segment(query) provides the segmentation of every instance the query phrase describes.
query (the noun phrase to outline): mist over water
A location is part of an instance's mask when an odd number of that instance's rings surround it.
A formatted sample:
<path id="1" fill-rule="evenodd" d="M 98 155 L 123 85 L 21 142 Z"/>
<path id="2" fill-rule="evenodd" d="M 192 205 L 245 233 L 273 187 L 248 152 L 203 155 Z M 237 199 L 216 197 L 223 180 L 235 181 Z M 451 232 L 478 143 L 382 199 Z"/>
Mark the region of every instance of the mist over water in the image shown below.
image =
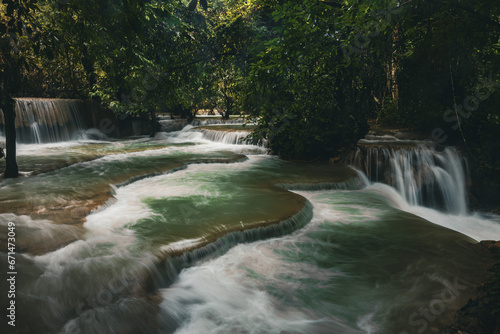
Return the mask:
<path id="1" fill-rule="evenodd" d="M 404 169 L 412 154 L 403 159 L 399 187 L 370 182 L 349 168 L 335 165 L 285 162 L 267 154 L 265 147 L 248 145 L 239 131 L 216 129 L 214 134 L 188 126 L 182 131 L 159 134 L 154 138 L 121 141 L 89 140 L 41 145 L 20 145 L 20 159 L 33 176 L 0 182 L 0 231 L 4 237 L 8 222 L 15 221 L 18 234 L 18 309 L 19 333 L 396 333 L 429 333 L 449 324 L 454 314 L 474 293 L 475 286 L 486 278 L 491 259 L 476 242 L 485 239 L 500 239 L 500 224 L 495 216 L 486 217 L 468 213 L 466 207 L 449 205 L 444 211 L 424 207 L 404 190 L 416 183 Z M 465 174 L 457 152 L 451 150 L 442 153 L 422 152 L 420 157 L 431 156 L 434 162 L 431 170 L 435 187 L 448 187 L 448 174 L 462 183 Z M 41 156 L 52 168 L 47 170 L 35 163 Z M 452 200 L 466 202 L 465 197 Z"/>

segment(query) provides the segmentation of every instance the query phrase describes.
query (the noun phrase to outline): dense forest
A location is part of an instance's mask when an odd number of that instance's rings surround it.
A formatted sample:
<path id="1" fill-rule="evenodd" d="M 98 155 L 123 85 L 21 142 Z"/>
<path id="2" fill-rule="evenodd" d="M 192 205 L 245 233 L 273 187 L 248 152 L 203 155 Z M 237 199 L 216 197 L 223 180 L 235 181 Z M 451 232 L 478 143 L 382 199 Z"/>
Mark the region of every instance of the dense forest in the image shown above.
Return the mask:
<path id="1" fill-rule="evenodd" d="M 372 333 L 379 330 L 374 324 L 381 323 L 380 333 L 434 330 L 449 324 L 456 305 L 468 302 L 457 316 L 483 320 L 484 334 L 500 327 L 500 263 L 487 272 L 499 259 L 498 243 L 486 239 L 500 239 L 500 183 L 500 0 L 0 0 L 0 96 L 1 156 L 5 147 L 5 178 L 0 185 L 0 244 L 9 244 L 9 254 L 0 252 L 3 260 L 19 253 L 19 317 L 23 323 L 19 333 L 69 333 L 77 324 L 82 332 L 139 333 L 171 332 L 198 318 L 229 327 L 215 332 L 274 332 L 266 327 L 254 328 L 267 317 L 275 332 L 336 332 L 320 326 L 336 323 L 343 333 L 346 325 Z M 158 125 L 170 116 L 182 119 L 183 132 L 129 137 L 124 145 L 115 135 L 71 148 L 18 147 L 21 173 L 16 162 L 16 128 L 16 103 L 24 97 L 80 100 L 122 123 L 134 119 Z M 260 144 L 236 149 L 201 142 L 203 128 L 180 141 L 176 136 L 193 130 L 184 126 L 200 113 L 219 113 L 223 122 L 238 114 L 245 123 L 225 130 L 244 133 L 233 143 Z M 372 140 L 359 141 L 373 128 L 410 133 L 416 139 L 381 147 L 365 166 L 376 166 L 375 178 L 364 179 L 347 167 L 348 154 L 375 147 Z M 240 249 L 212 266 L 213 279 L 193 269 L 171 295 L 163 292 L 184 268 L 195 268 L 203 255 L 223 253 L 235 245 L 273 238 L 271 243 Z M 476 301 L 471 299 L 475 293 L 457 287 L 457 277 L 467 282 L 471 291 L 488 277 Z M 10 244 L 17 223 L 18 247 Z M 297 327 L 300 322 L 322 330 L 313 331 Z M 241 327 L 243 316 L 250 314 L 247 328 Z M 384 172 L 390 182 L 376 185 Z M 290 311 L 283 324 L 274 321 Z M 305 320 L 295 321 L 303 307 Z M 123 284 L 121 292 L 113 287 L 116 282 Z M 440 333 L 459 333 L 452 327 Z M 220 308 L 229 315 L 218 319 Z M 275 239 L 287 234 L 287 241 Z"/>
<path id="2" fill-rule="evenodd" d="M 498 175 L 500 156 L 498 146 L 500 142 L 500 43 L 500 3 L 486 0 L 440 1 L 435 0 L 381 1 L 353 0 L 346 1 L 314 0 L 295 1 L 281 0 L 176 0 L 169 1 L 147 0 L 3 0 L 0 9 L 0 53 L 2 106 L 7 126 L 7 142 L 12 142 L 12 97 L 32 96 L 93 99 L 118 114 L 148 114 L 156 112 L 170 112 L 191 118 L 199 109 L 215 109 L 224 116 L 243 113 L 251 116 L 259 123 L 254 138 L 269 138 L 273 153 L 289 159 L 331 158 L 366 134 L 368 118 L 384 125 L 410 127 L 425 133 L 438 144 L 462 146 L 484 168 Z"/>

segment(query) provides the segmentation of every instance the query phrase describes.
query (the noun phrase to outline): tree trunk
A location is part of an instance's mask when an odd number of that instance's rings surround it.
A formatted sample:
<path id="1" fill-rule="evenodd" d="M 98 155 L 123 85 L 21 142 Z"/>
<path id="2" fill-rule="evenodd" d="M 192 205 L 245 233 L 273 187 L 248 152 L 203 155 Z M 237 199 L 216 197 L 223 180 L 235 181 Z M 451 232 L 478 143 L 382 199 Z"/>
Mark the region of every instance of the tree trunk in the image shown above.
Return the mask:
<path id="1" fill-rule="evenodd" d="M 150 133 L 150 137 L 153 138 L 159 130 L 157 127 L 158 122 L 157 124 L 156 109 L 154 108 L 149 108 L 150 119 L 150 128 L 149 126 Z"/>
<path id="2" fill-rule="evenodd" d="M 6 98 L 3 103 L 2 108 L 4 115 L 5 124 L 6 144 L 6 165 L 4 175 L 5 178 L 13 178 L 18 177 L 18 166 L 16 160 L 16 136 L 15 117 L 14 100 L 11 98 Z"/>
<path id="3" fill-rule="evenodd" d="M 397 25 L 393 30 L 392 41 L 392 45 L 391 58 L 389 62 L 386 67 L 387 79 L 387 86 L 389 91 L 391 95 L 392 100 L 395 106 L 399 109 L 399 86 L 397 77 L 398 65 L 398 58 L 399 36 L 399 31 Z"/>
<path id="4" fill-rule="evenodd" d="M 83 23 L 81 23 L 80 26 L 81 56 L 81 63 L 83 67 L 87 77 L 89 92 L 94 92 L 94 85 L 97 83 L 96 78 L 94 62 L 89 52 L 87 44 L 85 41 L 86 39 L 85 28 Z"/>
<path id="5" fill-rule="evenodd" d="M 225 109 L 222 116 L 223 119 L 227 120 L 231 117 L 230 116 L 232 113 L 233 106 L 233 102 L 231 97 L 225 93 L 224 92 L 225 100 Z"/>
<path id="6" fill-rule="evenodd" d="M 399 35 L 399 31 L 397 25 L 393 31 L 393 49 L 391 61 L 391 67 L 392 89 L 392 97 L 395 104 L 399 109 L 399 88 L 397 76 L 398 64 L 398 59 Z"/>
<path id="7" fill-rule="evenodd" d="M 94 85 L 96 84 L 96 80 L 94 64 L 90 57 L 87 46 L 84 44 L 82 48 L 82 59 L 81 61 L 87 76 L 88 86 L 90 92 L 94 92 Z"/>
<path id="8" fill-rule="evenodd" d="M 4 178 L 13 178 L 18 177 L 18 166 L 16 160 L 16 132 L 14 102 L 13 97 L 19 90 L 20 71 L 19 66 L 19 61 L 13 58 L 9 52 L 3 53 L 3 61 L 0 78 L 0 108 L 2 109 L 4 117 L 6 142 L 6 150 L 5 154 L 6 164 L 4 174 Z M 8 50 L 8 43 L 6 39 L 2 38 L 1 43 L 2 49 Z"/>
<path id="9" fill-rule="evenodd" d="M 77 81 L 75 77 L 74 70 L 72 63 L 70 59 L 69 51 L 69 47 L 66 43 L 65 47 L 65 51 L 66 61 L 67 65 L 72 88 L 71 95 L 72 98 L 75 98 L 77 94 L 77 90 L 76 85 Z"/>

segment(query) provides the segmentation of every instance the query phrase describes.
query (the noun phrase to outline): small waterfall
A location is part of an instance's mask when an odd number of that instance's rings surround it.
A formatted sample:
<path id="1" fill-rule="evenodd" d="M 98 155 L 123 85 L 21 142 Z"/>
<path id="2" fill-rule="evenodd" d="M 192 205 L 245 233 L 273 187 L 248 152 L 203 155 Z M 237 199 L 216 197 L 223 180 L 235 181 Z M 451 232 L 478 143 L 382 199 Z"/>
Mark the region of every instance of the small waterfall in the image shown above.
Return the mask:
<path id="1" fill-rule="evenodd" d="M 463 215 L 467 213 L 466 174 L 466 162 L 454 148 L 446 148 L 442 153 L 424 144 L 418 146 L 396 149 L 385 146 L 360 146 L 350 158 L 349 163 L 362 170 L 372 182 L 382 182 L 394 187 L 409 204 L 439 208 L 443 209 L 450 213 Z"/>
<path id="2" fill-rule="evenodd" d="M 68 141 L 73 139 L 87 128 L 84 119 L 84 104 L 82 100 L 59 99 L 25 98 L 15 98 L 17 143 L 46 143 Z M 3 113 L 0 113 L 0 136 L 4 137 L 4 124 Z"/>
<path id="3" fill-rule="evenodd" d="M 369 181 L 366 181 L 366 176 L 361 172 L 357 171 L 359 175 L 356 177 L 347 180 L 343 182 L 332 182 L 310 183 L 291 183 L 287 184 L 283 183 L 276 184 L 277 187 L 292 191 L 317 191 L 340 190 L 358 190 L 363 188 L 369 185 Z"/>
<path id="4" fill-rule="evenodd" d="M 188 123 L 186 119 L 171 119 L 170 117 L 160 116 L 159 115 L 158 120 L 158 121 L 161 126 L 161 132 L 170 132 L 179 131 L 183 129 Z"/>
<path id="5" fill-rule="evenodd" d="M 213 130 L 202 128 L 195 128 L 191 131 L 201 132 L 204 138 L 211 141 L 224 143 L 226 144 L 230 144 L 249 145 L 253 144 L 253 140 L 247 137 L 252 133 L 249 131 L 231 131 L 217 130 Z M 258 146 L 267 147 L 267 141 L 258 142 Z"/>
<path id="6" fill-rule="evenodd" d="M 216 118 L 212 118 L 214 119 L 194 119 L 191 123 L 191 125 L 196 126 L 217 125 L 238 124 L 242 124 L 245 122 L 245 118 L 228 119 Z"/>
<path id="7" fill-rule="evenodd" d="M 296 214 L 281 221 L 245 230 L 244 229 L 232 231 L 226 234 L 212 242 L 207 242 L 199 248 L 203 241 L 197 240 L 198 246 L 191 249 L 181 247 L 177 248 L 171 245 L 162 247 L 160 254 L 165 260 L 160 265 L 166 274 L 162 282 L 158 282 L 152 283 L 158 285 L 170 285 L 176 278 L 181 269 L 192 266 L 197 261 L 206 258 L 223 254 L 235 245 L 245 243 L 273 238 L 289 234 L 305 226 L 313 218 L 313 205 L 308 201 L 306 201 L 303 208 Z M 183 242 L 179 243 L 184 246 Z"/>
<path id="8" fill-rule="evenodd" d="M 187 124 L 188 126 L 188 121 L 185 119 L 170 118 L 169 116 L 159 116 L 158 121 L 161 126 L 161 132 L 170 132 L 179 131 L 183 129 Z M 195 119 L 189 124 L 195 127 L 199 126 L 216 125 L 241 125 L 246 121 L 242 118 L 225 120 L 220 118 L 206 119 L 203 118 L 199 119 Z"/>

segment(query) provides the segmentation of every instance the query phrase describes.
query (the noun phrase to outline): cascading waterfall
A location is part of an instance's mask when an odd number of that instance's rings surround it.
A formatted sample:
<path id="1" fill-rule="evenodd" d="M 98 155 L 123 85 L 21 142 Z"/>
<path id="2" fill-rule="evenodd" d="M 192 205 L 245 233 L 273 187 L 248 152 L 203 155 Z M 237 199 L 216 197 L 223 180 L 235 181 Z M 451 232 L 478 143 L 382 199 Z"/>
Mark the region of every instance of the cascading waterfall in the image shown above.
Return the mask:
<path id="1" fill-rule="evenodd" d="M 463 215 L 467 213 L 466 176 L 466 162 L 454 148 L 447 148 L 440 152 L 424 144 L 417 146 L 397 149 L 381 146 L 359 147 L 349 160 L 351 164 L 365 172 L 370 181 L 385 183 L 394 187 L 409 204 L 439 208 L 443 208 L 446 212 Z"/>
<path id="2" fill-rule="evenodd" d="M 171 119 L 170 117 L 160 116 L 159 115 L 158 120 L 158 121 L 161 127 L 161 132 L 170 132 L 179 131 L 181 130 L 188 124 L 186 119 Z"/>
<path id="3" fill-rule="evenodd" d="M 159 116 L 158 121 L 161 126 L 161 132 L 170 132 L 179 131 L 183 129 L 188 123 L 187 119 L 182 119 L 172 118 L 169 116 Z M 207 119 L 204 118 L 200 119 L 195 119 L 189 124 L 193 126 L 222 125 L 240 125 L 244 123 L 244 119 L 240 118 L 236 119 L 229 119 L 227 120 L 219 118 Z"/>
<path id="4" fill-rule="evenodd" d="M 244 122 L 244 118 L 230 119 L 212 118 L 214 119 L 196 119 L 191 122 L 191 125 L 196 126 L 217 125 L 237 124 L 241 124 Z"/>
<path id="5" fill-rule="evenodd" d="M 220 142 L 228 144 L 241 144 L 247 142 L 246 138 L 249 134 L 249 132 L 243 131 L 233 131 L 229 132 L 225 131 L 220 131 L 204 129 L 197 130 L 198 131 L 202 132 L 205 138 L 212 141 L 216 142 Z"/>
<path id="6" fill-rule="evenodd" d="M 253 144 L 252 139 L 247 138 L 251 132 L 247 131 L 227 131 L 213 130 L 202 128 L 203 129 L 194 128 L 193 131 L 201 132 L 204 138 L 211 141 L 215 142 L 219 142 L 227 144 L 232 144 L 249 145 Z M 267 147 L 267 141 L 258 142 L 258 146 Z"/>
<path id="7" fill-rule="evenodd" d="M 87 129 L 83 115 L 84 111 L 83 101 L 79 100 L 61 99 L 23 98 L 16 98 L 15 102 L 17 143 L 48 143 L 66 141 L 72 140 Z M 0 136 L 4 137 L 4 126 L 3 113 L 0 113 Z"/>
<path id="8" fill-rule="evenodd" d="M 40 157 L 66 167 L 68 156 L 85 154 L 84 159 L 61 170 L 35 174 L 16 183 L 9 180 L 0 182 L 0 232 L 7 236 L 10 221 L 16 225 L 17 321 L 19 333 L 253 333 L 327 333 L 372 334 L 425 332 L 437 332 L 449 323 L 455 312 L 474 295 L 476 286 L 483 282 L 492 263 L 475 241 L 500 237 L 499 221 L 477 215 L 451 215 L 420 206 L 412 206 L 406 201 L 429 201 L 432 195 L 436 206 L 450 205 L 449 211 L 465 209 L 456 197 L 465 198 L 464 163 L 455 149 L 438 152 L 427 146 L 390 148 L 386 145 L 362 145 L 352 161 L 373 180 L 384 181 L 394 186 L 378 183 L 370 184 L 363 173 L 338 164 L 288 162 L 263 153 L 261 146 L 221 144 L 238 142 L 239 131 L 247 135 L 250 128 L 234 126 L 195 128 L 187 126 L 182 131 L 158 134 L 155 138 L 45 145 L 20 145 L 20 158 L 38 167 Z M 441 312 L 431 321 L 420 311 Z M 7 332 L 7 322 L 1 322 L 0 332 Z M 9 291 L 5 279 L 0 285 L 0 290 Z M 441 186 L 454 187 L 444 194 Z M 6 261 L 6 246 L 0 255 Z M 206 140 L 210 130 L 213 140 Z"/>

